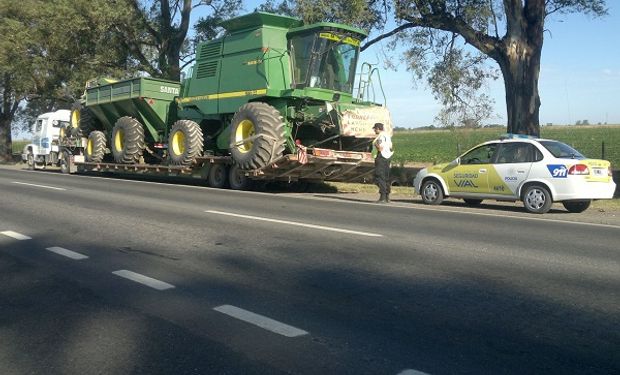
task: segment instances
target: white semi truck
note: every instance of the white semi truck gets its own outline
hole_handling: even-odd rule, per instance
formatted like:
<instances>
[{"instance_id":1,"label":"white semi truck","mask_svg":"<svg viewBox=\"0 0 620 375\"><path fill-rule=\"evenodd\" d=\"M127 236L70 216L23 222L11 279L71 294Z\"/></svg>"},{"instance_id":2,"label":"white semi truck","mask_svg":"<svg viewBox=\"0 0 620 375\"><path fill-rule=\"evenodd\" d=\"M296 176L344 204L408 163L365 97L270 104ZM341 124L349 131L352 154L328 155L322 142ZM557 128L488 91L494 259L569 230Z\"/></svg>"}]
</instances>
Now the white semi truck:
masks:
<instances>
[{"instance_id":1,"label":"white semi truck","mask_svg":"<svg viewBox=\"0 0 620 375\"><path fill-rule=\"evenodd\" d=\"M32 135L32 141L24 147L22 154L22 161L26 162L31 169L38 168L44 168L51 165L62 167L61 163L59 141L61 129L67 129L70 125L71 110L58 110L56 111L43 114L37 117L36 121L30 126L30 132Z\"/></svg>"}]
</instances>

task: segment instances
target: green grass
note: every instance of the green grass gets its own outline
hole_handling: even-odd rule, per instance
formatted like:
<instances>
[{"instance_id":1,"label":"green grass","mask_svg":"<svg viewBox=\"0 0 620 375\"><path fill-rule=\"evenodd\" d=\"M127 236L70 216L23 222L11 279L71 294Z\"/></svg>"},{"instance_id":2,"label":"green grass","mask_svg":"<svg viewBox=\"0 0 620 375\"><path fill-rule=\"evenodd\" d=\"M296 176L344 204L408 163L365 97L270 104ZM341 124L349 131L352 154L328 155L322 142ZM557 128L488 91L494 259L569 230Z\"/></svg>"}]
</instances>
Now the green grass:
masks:
<instances>
[{"instance_id":1,"label":"green grass","mask_svg":"<svg viewBox=\"0 0 620 375\"><path fill-rule=\"evenodd\" d=\"M26 145L31 142L28 140L13 140L12 145L12 153L15 154L21 154L25 145Z\"/></svg>"},{"instance_id":2,"label":"green grass","mask_svg":"<svg viewBox=\"0 0 620 375\"><path fill-rule=\"evenodd\" d=\"M397 164L416 163L437 163L451 161L461 153L478 144L496 138L505 132L505 128L494 128L492 129L465 129L395 132L393 139L395 154L392 161ZM593 158L602 158L602 142L605 142L605 159L610 161L615 168L620 168L620 125L602 125L600 126L545 126L541 128L541 137L558 140L572 146L588 157Z\"/></svg>"}]
</instances>

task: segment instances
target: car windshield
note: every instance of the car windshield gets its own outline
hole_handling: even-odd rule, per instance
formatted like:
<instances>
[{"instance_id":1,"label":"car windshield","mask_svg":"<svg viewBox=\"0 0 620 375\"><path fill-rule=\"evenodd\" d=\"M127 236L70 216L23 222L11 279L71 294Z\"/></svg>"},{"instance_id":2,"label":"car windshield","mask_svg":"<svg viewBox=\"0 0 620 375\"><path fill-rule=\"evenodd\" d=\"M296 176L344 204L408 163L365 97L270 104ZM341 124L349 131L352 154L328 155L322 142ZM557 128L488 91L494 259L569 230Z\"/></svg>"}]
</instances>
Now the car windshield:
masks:
<instances>
[{"instance_id":1,"label":"car windshield","mask_svg":"<svg viewBox=\"0 0 620 375\"><path fill-rule=\"evenodd\" d=\"M309 34L293 36L290 41L293 58L293 71L295 86L299 88L310 87L352 93L355 71L359 50L360 41L352 37L338 34L334 32L321 31Z\"/></svg>"},{"instance_id":2,"label":"car windshield","mask_svg":"<svg viewBox=\"0 0 620 375\"><path fill-rule=\"evenodd\" d=\"M581 159L585 159L586 157L576 150L569 146L561 142L555 141L539 141L539 143L545 147L554 157L558 158Z\"/></svg>"}]
</instances>

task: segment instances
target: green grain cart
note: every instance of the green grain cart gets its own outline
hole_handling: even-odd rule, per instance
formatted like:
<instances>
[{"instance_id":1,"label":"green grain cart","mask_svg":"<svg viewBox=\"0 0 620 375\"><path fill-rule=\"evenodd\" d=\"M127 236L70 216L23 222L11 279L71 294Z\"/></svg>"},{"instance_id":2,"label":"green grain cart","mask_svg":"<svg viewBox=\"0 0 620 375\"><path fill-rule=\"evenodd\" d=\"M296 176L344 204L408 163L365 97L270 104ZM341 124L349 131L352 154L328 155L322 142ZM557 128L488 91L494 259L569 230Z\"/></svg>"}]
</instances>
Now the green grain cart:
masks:
<instances>
[{"instance_id":1,"label":"green grain cart","mask_svg":"<svg viewBox=\"0 0 620 375\"><path fill-rule=\"evenodd\" d=\"M374 135L372 125L382 121L391 132L391 119L387 109L366 99L372 85L370 78L376 70L365 64L366 70L356 78L360 41L367 36L362 30L344 25L331 23L305 24L298 19L261 12L256 12L223 22L226 32L223 37L199 45L196 51L196 62L182 82L142 77L119 81L102 80L89 82L80 106L72 112L73 139L68 136L65 154L72 166L88 170L146 171L183 174L198 174L206 177L212 186L221 187L228 183L234 188L246 188L248 180L319 180L348 181L369 179L373 168L370 145Z\"/></svg>"}]
</instances>

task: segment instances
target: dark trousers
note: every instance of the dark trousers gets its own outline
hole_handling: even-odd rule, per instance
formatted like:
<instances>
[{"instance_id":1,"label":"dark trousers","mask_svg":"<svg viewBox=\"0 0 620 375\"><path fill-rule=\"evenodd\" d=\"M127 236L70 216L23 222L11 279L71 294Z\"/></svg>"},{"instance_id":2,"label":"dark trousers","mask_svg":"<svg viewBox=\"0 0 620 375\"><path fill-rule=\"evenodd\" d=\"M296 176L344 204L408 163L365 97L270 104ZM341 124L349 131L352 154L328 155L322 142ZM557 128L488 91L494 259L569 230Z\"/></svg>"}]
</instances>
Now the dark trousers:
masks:
<instances>
[{"instance_id":1,"label":"dark trousers","mask_svg":"<svg viewBox=\"0 0 620 375\"><path fill-rule=\"evenodd\" d=\"M391 193L390 176L390 159L387 159L379 153L375 159L375 166L374 183L378 186L380 195L382 198L387 196Z\"/></svg>"}]
</instances>

